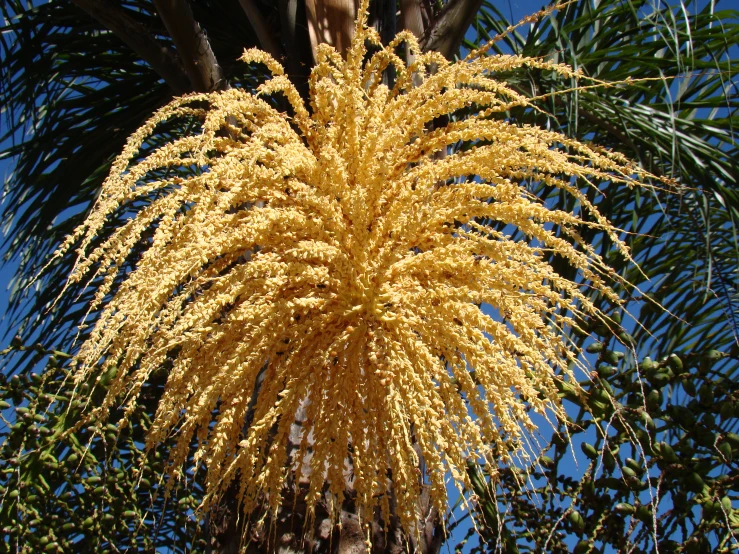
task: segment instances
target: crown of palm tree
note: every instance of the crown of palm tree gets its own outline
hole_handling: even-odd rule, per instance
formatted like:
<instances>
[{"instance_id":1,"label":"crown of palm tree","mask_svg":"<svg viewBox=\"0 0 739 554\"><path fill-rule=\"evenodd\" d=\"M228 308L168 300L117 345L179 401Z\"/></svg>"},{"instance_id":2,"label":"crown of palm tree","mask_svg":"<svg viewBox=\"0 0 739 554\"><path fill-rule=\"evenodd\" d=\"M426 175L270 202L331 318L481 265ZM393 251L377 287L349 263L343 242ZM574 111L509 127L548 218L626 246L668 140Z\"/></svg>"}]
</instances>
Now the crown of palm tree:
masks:
<instances>
[{"instance_id":1,"label":"crown of palm tree","mask_svg":"<svg viewBox=\"0 0 739 554\"><path fill-rule=\"evenodd\" d=\"M79 256L69 283L87 281L98 290L88 312L95 323L75 360L77 382L118 369L104 402L90 417L104 417L121 400L125 418L135 409L138 391L151 374L170 363L166 387L149 434L150 446L176 432L177 445L171 453L170 473L178 475L195 440L196 460L206 465L209 502L216 500L235 480L245 512L266 504L276 516L287 481L305 483L309 508L328 495L337 511L350 488L361 517L371 518L375 507L390 512L389 488L397 501L394 511L406 531L415 530L420 487L429 485L433 507L445 511L447 471L459 487L470 486L464 467L469 457L485 460L490 471L524 453L534 424L528 411L563 417L556 381L567 377L579 352L562 338L562 327L574 324L567 314L599 314L590 299L593 292L619 302L609 283L616 277L577 232L585 226L600 229L628 259L628 250L590 199L603 179L631 186L638 171L623 158L539 128L516 125L502 118L508 109L530 102L494 78L495 73L527 65L576 78L570 67L515 56L486 56L484 48L453 64L434 53L421 54L413 35L401 32L386 48L366 22L364 4L345 60L329 46L321 45L310 81L310 110L274 59L259 50L245 51L244 62L265 64L273 75L254 95L240 88L181 97L160 110L128 140L87 219L56 253L59 257L74 247ZM543 182L577 199L578 213L551 209L526 192L527 179ZM158 129L175 121L189 121L192 131L162 147L147 150L146 140ZM551 253L561 257L588 282L588 290L560 274L546 261ZM289 450L288 439L298 410L304 415L297 445ZM105 228L110 216L130 213L132 217L118 229ZM402 47L416 57L408 65L395 53ZM515 227L529 239L513 242L508 234ZM393 88L382 82L392 66ZM118 271L133 260L134 271Z\"/></svg>"}]
</instances>

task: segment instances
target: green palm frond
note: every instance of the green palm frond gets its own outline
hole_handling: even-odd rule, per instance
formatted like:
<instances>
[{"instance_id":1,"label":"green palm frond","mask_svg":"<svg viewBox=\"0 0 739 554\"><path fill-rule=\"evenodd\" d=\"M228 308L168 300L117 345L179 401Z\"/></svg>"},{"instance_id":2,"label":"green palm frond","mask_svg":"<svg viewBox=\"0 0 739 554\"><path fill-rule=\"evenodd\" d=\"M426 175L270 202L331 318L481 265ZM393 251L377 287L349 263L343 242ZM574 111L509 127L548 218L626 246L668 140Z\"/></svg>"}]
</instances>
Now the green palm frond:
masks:
<instances>
[{"instance_id":1,"label":"green palm frond","mask_svg":"<svg viewBox=\"0 0 739 554\"><path fill-rule=\"evenodd\" d=\"M607 199L601 208L616 225L634 234L630 239L637 260L651 281L645 281L637 269L624 267L625 276L678 317L673 317L643 302L636 318L653 336L638 328L635 337L654 353L667 353L674 348L707 348L738 341L739 327L736 220L739 213L738 160L739 104L739 62L731 59L739 41L739 12L729 10L717 11L711 2L698 12L683 4L671 6L641 1L606 0L601 2L576 2L531 25L528 33L510 32L495 48L570 64L590 78L610 82L633 79L637 82L622 86L563 93L574 84L552 76L529 73L509 76L522 92L542 97L541 111L512 114L523 122L558 128L572 136L621 151L656 174L670 176L685 187L683 194L643 196L612 186L603 189ZM486 2L476 21L477 43L505 31L510 22L491 2ZM606 255L609 243L601 245Z\"/></svg>"}]
</instances>

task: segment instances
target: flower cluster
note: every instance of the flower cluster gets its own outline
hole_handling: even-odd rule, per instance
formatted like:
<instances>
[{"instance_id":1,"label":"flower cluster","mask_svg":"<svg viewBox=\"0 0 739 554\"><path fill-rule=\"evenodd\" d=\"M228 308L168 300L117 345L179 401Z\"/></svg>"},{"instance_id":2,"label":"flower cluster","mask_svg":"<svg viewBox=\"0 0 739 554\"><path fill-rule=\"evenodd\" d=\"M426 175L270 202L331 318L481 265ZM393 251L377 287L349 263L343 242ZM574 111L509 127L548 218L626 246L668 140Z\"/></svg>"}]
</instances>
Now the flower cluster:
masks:
<instances>
[{"instance_id":1,"label":"flower cluster","mask_svg":"<svg viewBox=\"0 0 739 554\"><path fill-rule=\"evenodd\" d=\"M361 518L372 519L375 508L389 512L391 488L395 512L406 532L415 532L420 487L429 486L433 507L445 512L448 473L459 487L470 486L465 469L468 458L486 461L490 471L525 451L534 424L529 412L562 417L556 386L578 355L562 338L570 314L598 314L590 299L593 291L618 302L609 284L615 276L580 234L586 226L607 234L624 256L627 248L588 198L600 180L633 184L637 170L620 157L537 127L515 125L504 118L507 111L530 103L494 75L527 66L576 78L570 67L513 56L489 56L478 50L455 64L434 53L422 53L412 35L404 31L384 48L362 11L346 59L324 44L311 76L308 108L277 62L261 51L245 51L244 62L264 64L273 75L253 94L240 88L179 98L162 108L128 140L85 223L61 246L58 256L75 247L79 257L69 282L91 282L97 289L89 312L94 323L75 360L78 381L118 368L103 405L95 408L95 417L105 417L114 405L132 414L142 383L167 366L167 383L148 437L150 446L176 433L169 468L176 474L196 446L195 459L206 466L209 503L236 481L245 512L262 507L277 515L287 483L303 483L309 508L329 495L338 511L346 494L352 494ZM552 209L526 191L528 180L540 181L576 199L576 213ZM191 130L159 148L145 150L147 138L172 121L189 121ZM547 260L553 253L575 269L588 290L557 272ZM112 232L107 222L125 212L134 216ZM404 48L415 55L408 66L397 53ZM300 432L290 430L300 412ZM527 240L511 240L513 230Z\"/></svg>"}]
</instances>

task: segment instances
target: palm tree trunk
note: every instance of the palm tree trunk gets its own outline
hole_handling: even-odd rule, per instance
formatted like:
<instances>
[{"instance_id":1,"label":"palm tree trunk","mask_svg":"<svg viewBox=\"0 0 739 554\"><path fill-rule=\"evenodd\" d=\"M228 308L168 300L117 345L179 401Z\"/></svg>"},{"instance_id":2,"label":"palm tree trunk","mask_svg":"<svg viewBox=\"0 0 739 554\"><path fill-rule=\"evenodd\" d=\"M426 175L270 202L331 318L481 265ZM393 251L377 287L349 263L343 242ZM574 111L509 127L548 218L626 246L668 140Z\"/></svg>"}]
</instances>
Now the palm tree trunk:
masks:
<instances>
[{"instance_id":1,"label":"palm tree trunk","mask_svg":"<svg viewBox=\"0 0 739 554\"><path fill-rule=\"evenodd\" d=\"M223 502L209 515L210 553L215 554L398 554L409 552L421 554L438 554L446 537L438 514L428 507L428 494L422 494L420 509L426 523L420 531L420 541L405 536L392 516L386 531L384 522L377 517L370 525L371 550L367 544L367 538L350 499L345 501L340 517L340 524L334 523L330 514L323 506L317 506L314 522L309 530L305 526L306 504L304 500L304 490L300 490L296 499L294 493L286 495L281 513L273 524L259 525L256 516L244 522L237 504L237 487L233 487L224 495Z\"/></svg>"}]
</instances>

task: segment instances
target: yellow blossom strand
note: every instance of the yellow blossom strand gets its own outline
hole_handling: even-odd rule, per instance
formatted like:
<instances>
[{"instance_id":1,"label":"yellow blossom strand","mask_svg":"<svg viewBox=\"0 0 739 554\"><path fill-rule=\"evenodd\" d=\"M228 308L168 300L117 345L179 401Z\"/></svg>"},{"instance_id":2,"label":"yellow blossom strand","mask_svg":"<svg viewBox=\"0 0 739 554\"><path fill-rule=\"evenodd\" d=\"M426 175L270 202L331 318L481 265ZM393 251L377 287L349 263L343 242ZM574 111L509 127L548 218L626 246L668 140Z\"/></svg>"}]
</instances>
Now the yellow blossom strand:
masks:
<instances>
[{"instance_id":1,"label":"yellow blossom strand","mask_svg":"<svg viewBox=\"0 0 739 554\"><path fill-rule=\"evenodd\" d=\"M484 56L481 50L456 64L420 51L415 38L406 31L383 49L376 32L367 28L364 1L346 61L331 47L321 44L310 80L310 111L275 60L261 51L246 51L242 60L266 65L272 75L254 95L239 88L178 98L161 109L127 141L86 221L62 245L57 256L75 248L79 257L68 282L98 287L88 311L95 323L75 359L77 383L118 368L105 400L90 417L105 417L115 405L130 415L145 380L171 359L167 383L148 437L149 447L176 434L169 467L174 476L187 460L195 439L195 461L206 466L207 510L236 480L245 512L265 507L276 517L288 481L304 484L310 516L327 489L337 511L345 494L353 494L361 519L371 519L377 508L388 511L393 493L397 518L407 533L418 534L417 502L423 485L429 485L432 505L443 513L447 504L445 476L450 473L459 488L471 488L464 465L471 456L492 468L523 454L535 425L527 410L564 417L557 395L557 380L568 378L577 352L568 351L560 329L573 323L566 313L599 316L590 299L592 291L619 302L609 283L619 278L581 237L583 226L605 233L628 260L627 248L587 195L604 179L632 187L641 172L619 156L532 126L517 126L491 116L530 102L493 77L496 73L526 66L575 77L570 67L513 56ZM579 206L579 215L549 208L524 190L525 180L541 181L572 196ZM193 124L193 131L142 155L146 140L165 123L178 121ZM567 261L588 284L588 289L558 274L545 259L552 252ZM297 411L305 413L298 444L287 445ZM111 233L105 229L110 219L133 210L137 215ZM409 68L394 51L402 42L416 54ZM293 116L275 110L271 95L286 96ZM392 90L382 83L382 73L393 66L398 77ZM439 126L437 118L450 114L463 115ZM529 240L510 239L513 227ZM136 267L121 275L132 259ZM366 44L377 49L368 58Z\"/></svg>"}]
</instances>

